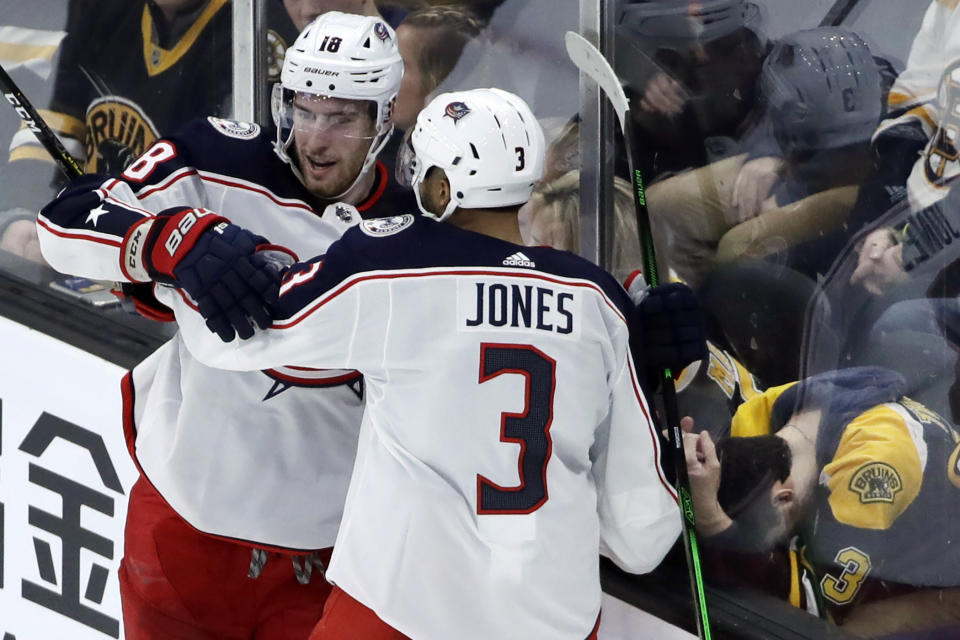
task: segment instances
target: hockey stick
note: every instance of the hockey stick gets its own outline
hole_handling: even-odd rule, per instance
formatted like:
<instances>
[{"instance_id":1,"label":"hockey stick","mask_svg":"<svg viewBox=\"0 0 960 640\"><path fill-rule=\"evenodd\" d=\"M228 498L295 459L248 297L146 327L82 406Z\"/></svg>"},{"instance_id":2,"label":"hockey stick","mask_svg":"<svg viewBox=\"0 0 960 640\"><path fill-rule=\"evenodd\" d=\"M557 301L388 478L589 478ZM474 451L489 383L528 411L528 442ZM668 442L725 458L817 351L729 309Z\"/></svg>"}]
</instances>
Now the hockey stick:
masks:
<instances>
[{"instance_id":1,"label":"hockey stick","mask_svg":"<svg viewBox=\"0 0 960 640\"><path fill-rule=\"evenodd\" d=\"M72 157L58 137L50 128L2 66L0 66L0 86L6 99L13 107L25 124L34 134L56 163L59 169L69 178L73 178L83 175L83 171L77 161Z\"/></svg>"},{"instance_id":2,"label":"hockey stick","mask_svg":"<svg viewBox=\"0 0 960 640\"><path fill-rule=\"evenodd\" d=\"M569 57L579 69L597 83L613 105L620 123L625 145L633 190L639 240L644 266L643 274L650 286L656 286L659 282L655 251L646 204L642 175L639 169L639 161L633 141L628 99L615 73L605 58L590 42L575 32L568 31L564 38ZM682 512L684 548L689 569L698 635L703 640L711 640L711 631L705 598L692 499L683 448L673 375L669 369L664 369L661 387L676 471L678 495Z\"/></svg>"}]
</instances>

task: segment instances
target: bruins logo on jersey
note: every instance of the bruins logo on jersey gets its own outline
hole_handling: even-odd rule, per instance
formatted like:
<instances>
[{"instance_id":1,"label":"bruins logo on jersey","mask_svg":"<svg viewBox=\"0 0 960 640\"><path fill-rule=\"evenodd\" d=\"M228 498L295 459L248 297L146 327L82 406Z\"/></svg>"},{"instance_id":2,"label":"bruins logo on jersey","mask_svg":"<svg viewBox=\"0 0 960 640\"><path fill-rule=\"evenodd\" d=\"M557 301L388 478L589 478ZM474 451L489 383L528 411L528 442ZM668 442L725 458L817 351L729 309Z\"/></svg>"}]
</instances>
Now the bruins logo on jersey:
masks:
<instances>
[{"instance_id":1,"label":"bruins logo on jersey","mask_svg":"<svg viewBox=\"0 0 960 640\"><path fill-rule=\"evenodd\" d=\"M850 490L858 494L861 503L866 504L882 502L893 503L896 495L904 487L899 474L895 468L888 464L881 462L871 462L860 467L853 476L849 486Z\"/></svg>"},{"instance_id":2,"label":"bruins logo on jersey","mask_svg":"<svg viewBox=\"0 0 960 640\"><path fill-rule=\"evenodd\" d=\"M120 173L129 161L139 156L154 143L159 136L157 129L141 107L134 102L118 96L104 96L91 103L86 114L86 133L85 140L87 163L85 170L89 173Z\"/></svg>"},{"instance_id":3,"label":"bruins logo on jersey","mask_svg":"<svg viewBox=\"0 0 960 640\"><path fill-rule=\"evenodd\" d=\"M924 160L925 177L932 184L939 184L944 180L955 175L958 171L957 162L960 157L955 133L960 125L960 65L960 61L954 61L944 72L940 83L938 99L943 108L936 132L928 145Z\"/></svg>"},{"instance_id":4,"label":"bruins logo on jersey","mask_svg":"<svg viewBox=\"0 0 960 640\"><path fill-rule=\"evenodd\" d=\"M288 46L286 41L275 30L268 30L267 35L267 51L266 51L268 63L268 80L271 84L280 81L282 66L286 50Z\"/></svg>"}]
</instances>

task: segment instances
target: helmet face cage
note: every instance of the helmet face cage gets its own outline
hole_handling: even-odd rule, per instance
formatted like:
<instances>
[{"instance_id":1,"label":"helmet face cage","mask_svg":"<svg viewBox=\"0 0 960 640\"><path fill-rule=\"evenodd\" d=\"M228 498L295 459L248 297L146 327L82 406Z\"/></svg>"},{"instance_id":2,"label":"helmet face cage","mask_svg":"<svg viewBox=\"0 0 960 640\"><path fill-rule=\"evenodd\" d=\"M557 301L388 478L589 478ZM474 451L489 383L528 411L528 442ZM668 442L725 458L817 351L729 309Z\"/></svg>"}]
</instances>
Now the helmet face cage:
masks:
<instances>
[{"instance_id":1,"label":"helmet face cage","mask_svg":"<svg viewBox=\"0 0 960 640\"><path fill-rule=\"evenodd\" d=\"M525 102L516 95L497 89L478 89L467 91L442 94L434 98L420 113L410 139L413 154L407 153L408 160L399 171L410 176L419 203L421 185L431 167L438 167L445 172L451 190L450 201L444 211L438 214L421 208L424 215L444 220L458 208L497 208L523 204L529 199L535 184L542 176L545 150L544 134L537 120Z\"/></svg>"},{"instance_id":2,"label":"helmet face cage","mask_svg":"<svg viewBox=\"0 0 960 640\"><path fill-rule=\"evenodd\" d=\"M371 101L376 105L375 122L376 134L368 152L361 174L370 167L392 132L391 117L404 70L397 46L396 35L391 27L380 18L330 11L319 16L305 28L285 54L280 83L274 86L271 98L271 112L277 129L276 150L285 161L290 161L287 151L292 143L295 120L294 98L299 92L322 97Z\"/></svg>"}]
</instances>

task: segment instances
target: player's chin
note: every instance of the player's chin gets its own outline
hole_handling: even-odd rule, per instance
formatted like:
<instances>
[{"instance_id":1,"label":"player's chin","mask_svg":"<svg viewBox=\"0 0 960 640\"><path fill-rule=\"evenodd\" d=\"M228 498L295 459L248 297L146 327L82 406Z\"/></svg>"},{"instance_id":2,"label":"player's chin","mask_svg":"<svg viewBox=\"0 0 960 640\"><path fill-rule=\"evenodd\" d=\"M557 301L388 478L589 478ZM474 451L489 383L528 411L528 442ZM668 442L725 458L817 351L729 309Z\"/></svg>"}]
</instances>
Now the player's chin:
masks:
<instances>
[{"instance_id":1,"label":"player's chin","mask_svg":"<svg viewBox=\"0 0 960 640\"><path fill-rule=\"evenodd\" d=\"M341 196L350 186L349 182L341 178L333 176L327 176L322 179L307 175L305 181L308 189L313 196L323 200L335 198Z\"/></svg>"}]
</instances>

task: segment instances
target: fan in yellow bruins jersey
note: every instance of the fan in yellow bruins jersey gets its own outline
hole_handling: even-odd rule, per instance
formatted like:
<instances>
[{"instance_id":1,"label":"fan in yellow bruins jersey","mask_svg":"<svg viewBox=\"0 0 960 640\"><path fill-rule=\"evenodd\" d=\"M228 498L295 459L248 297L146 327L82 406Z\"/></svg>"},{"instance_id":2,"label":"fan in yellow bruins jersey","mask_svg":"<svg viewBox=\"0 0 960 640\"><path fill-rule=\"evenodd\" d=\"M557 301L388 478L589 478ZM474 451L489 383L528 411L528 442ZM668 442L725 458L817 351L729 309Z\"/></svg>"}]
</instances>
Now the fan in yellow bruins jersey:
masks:
<instances>
[{"instance_id":1,"label":"fan in yellow bruins jersey","mask_svg":"<svg viewBox=\"0 0 960 640\"><path fill-rule=\"evenodd\" d=\"M898 373L875 367L859 367L820 374L769 390L742 403L732 420L730 435L714 444L708 432L685 434L685 452L700 532L717 570L734 561L738 570L713 576L723 581L743 572L744 563L751 560L762 569L752 586L779 592L795 605L826 616L850 631L868 637L898 632L934 629L960 633L960 481L957 474L958 434L942 417L904 396L905 381Z\"/></svg>"}]
</instances>

